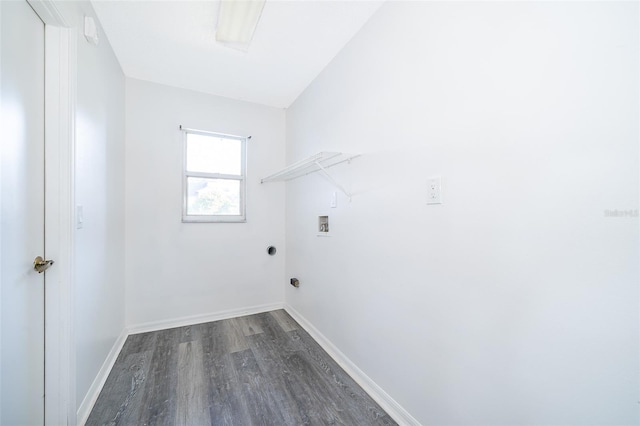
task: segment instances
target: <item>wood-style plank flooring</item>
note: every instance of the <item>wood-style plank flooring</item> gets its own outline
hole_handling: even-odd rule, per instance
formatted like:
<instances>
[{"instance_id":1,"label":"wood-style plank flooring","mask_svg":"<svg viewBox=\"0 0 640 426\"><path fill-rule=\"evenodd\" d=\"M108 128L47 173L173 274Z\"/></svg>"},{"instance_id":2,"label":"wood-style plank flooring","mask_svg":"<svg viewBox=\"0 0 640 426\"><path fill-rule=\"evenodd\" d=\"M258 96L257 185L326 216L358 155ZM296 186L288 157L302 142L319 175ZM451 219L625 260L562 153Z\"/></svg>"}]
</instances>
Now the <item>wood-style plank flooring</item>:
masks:
<instances>
[{"instance_id":1,"label":"wood-style plank flooring","mask_svg":"<svg viewBox=\"0 0 640 426\"><path fill-rule=\"evenodd\" d=\"M272 312L129 336L87 421L86 425L188 425L192 426L221 425L249 426L254 425L397 425L328 355L284 310Z\"/></svg>"}]
</instances>

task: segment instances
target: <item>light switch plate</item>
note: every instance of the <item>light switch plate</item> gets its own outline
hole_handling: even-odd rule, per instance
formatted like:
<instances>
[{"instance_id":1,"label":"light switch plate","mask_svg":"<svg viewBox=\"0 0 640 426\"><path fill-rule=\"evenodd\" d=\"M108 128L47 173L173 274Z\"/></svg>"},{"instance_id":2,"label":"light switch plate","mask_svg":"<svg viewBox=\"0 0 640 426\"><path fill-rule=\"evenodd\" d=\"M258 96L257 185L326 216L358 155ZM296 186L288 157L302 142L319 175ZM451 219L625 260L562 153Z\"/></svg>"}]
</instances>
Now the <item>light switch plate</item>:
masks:
<instances>
[{"instance_id":1,"label":"light switch plate","mask_svg":"<svg viewBox=\"0 0 640 426\"><path fill-rule=\"evenodd\" d=\"M83 227L84 218L83 213L83 206L81 205L77 205L76 208L76 229L82 229Z\"/></svg>"}]
</instances>

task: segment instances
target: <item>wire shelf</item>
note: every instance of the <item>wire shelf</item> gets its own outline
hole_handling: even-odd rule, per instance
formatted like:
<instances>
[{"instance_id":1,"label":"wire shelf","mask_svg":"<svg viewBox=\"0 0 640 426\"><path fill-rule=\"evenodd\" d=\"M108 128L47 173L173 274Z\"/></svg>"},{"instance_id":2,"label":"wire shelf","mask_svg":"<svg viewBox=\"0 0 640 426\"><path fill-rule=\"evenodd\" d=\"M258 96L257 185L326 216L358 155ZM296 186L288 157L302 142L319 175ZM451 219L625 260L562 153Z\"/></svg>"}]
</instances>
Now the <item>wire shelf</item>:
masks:
<instances>
[{"instance_id":1,"label":"wire shelf","mask_svg":"<svg viewBox=\"0 0 640 426\"><path fill-rule=\"evenodd\" d=\"M262 183L270 182L291 180L317 171L321 171L341 163L350 161L361 154L347 154L339 152L321 152L296 162L279 171L261 179Z\"/></svg>"}]
</instances>

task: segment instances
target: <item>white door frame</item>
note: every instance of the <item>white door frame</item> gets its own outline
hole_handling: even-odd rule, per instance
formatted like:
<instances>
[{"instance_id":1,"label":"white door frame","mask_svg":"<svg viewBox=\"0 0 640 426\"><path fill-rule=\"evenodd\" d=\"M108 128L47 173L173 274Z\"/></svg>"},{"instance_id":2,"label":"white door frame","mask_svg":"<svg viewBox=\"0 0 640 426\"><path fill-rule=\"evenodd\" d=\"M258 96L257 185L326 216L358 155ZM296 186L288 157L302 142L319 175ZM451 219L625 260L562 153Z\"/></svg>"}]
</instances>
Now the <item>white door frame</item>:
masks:
<instances>
[{"instance_id":1,"label":"white door frame","mask_svg":"<svg viewBox=\"0 0 640 426\"><path fill-rule=\"evenodd\" d=\"M27 0L45 24L45 242L45 255L56 262L45 274L45 425L73 425L77 424L75 386L75 342L73 325L75 284L74 278L75 202L74 172L75 168L75 134L77 33L60 11L53 0Z\"/></svg>"}]
</instances>

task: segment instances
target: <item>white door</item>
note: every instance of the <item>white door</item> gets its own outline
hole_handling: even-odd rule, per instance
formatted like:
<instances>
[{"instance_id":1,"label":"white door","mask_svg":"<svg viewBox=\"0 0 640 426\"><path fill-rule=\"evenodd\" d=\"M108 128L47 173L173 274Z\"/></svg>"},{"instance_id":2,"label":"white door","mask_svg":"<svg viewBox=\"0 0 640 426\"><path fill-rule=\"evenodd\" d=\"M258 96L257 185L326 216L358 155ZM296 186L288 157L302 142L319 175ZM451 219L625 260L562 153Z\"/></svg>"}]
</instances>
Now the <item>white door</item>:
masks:
<instances>
[{"instance_id":1,"label":"white door","mask_svg":"<svg viewBox=\"0 0 640 426\"><path fill-rule=\"evenodd\" d=\"M0 372L1 388L0 425L43 425L44 418L44 275L35 271L33 263L36 256L44 256L44 24L25 0L15 1L0 1L1 13L1 60L0 64L2 123L0 128L1 186L1 286L0 290L1 306L1 345Z\"/></svg>"}]
</instances>

